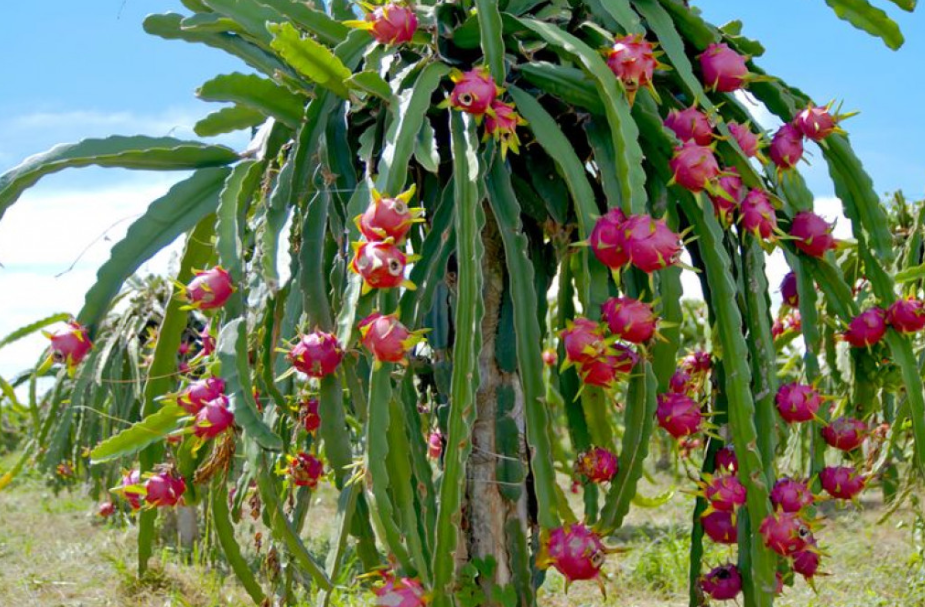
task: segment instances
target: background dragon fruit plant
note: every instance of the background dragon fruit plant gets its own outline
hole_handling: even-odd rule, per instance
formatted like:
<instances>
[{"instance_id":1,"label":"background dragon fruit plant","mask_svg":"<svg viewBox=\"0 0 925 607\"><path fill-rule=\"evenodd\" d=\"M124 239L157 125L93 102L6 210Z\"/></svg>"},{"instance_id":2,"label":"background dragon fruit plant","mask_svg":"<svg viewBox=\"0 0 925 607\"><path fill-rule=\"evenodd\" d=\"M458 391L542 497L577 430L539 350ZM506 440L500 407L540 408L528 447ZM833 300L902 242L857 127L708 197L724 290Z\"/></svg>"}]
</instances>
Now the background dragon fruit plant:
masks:
<instances>
[{"instance_id":1,"label":"background dragon fruit plant","mask_svg":"<svg viewBox=\"0 0 925 607\"><path fill-rule=\"evenodd\" d=\"M480 563L477 587L485 602L532 606L550 568L572 583L606 583L612 535L628 514L652 444L666 444L696 471L690 574L691 605L744 596L744 605L767 606L800 576L811 582L824 562L825 531L815 523L817 500L853 500L874 481L894 496L900 483L897 461L909 454L911 472L925 465L925 399L915 348L924 326L922 214L898 199L887 214L848 142L844 113L763 72L754 60L764 50L732 24L717 29L681 0L395 2L364 5L362 15L346 1L183 0L189 14L152 15L144 26L153 35L209 45L241 59L248 72L220 75L201 86L199 97L231 104L198 122L201 137L250 128L254 139L247 151L170 138L114 137L56 147L0 176L0 216L43 175L79 165L192 171L136 221L100 270L83 309L55 334L36 368L3 387L53 374L56 384L41 400L32 390L32 438L18 468L32 460L48 470L74 466L138 517L139 571L153 553L158 510L202 505L210 535L255 603L294 602L307 591L325 606L350 554L380 605L460 605L470 565ZM808 152L827 166L852 229L852 240L836 242L797 169ZM187 242L173 285L149 285L126 313L111 312L131 275L157 251L184 234ZM337 488L337 525L324 563L305 547L315 490L323 481ZM235 531L246 505L265 524L278 567L258 574L248 564ZM839 15L898 47L896 25L866 1L828 0ZM710 335L690 336L681 304L681 272L695 272L702 286ZM772 319L765 261L778 248L790 267L780 316ZM776 133L761 133L739 91L754 96L785 123ZM704 563L703 537L736 547L729 563ZM136 424L121 430L100 421L83 402ZM54 317L23 328L12 339L66 318ZM568 500L564 488L573 481L581 500Z\"/></svg>"}]
</instances>

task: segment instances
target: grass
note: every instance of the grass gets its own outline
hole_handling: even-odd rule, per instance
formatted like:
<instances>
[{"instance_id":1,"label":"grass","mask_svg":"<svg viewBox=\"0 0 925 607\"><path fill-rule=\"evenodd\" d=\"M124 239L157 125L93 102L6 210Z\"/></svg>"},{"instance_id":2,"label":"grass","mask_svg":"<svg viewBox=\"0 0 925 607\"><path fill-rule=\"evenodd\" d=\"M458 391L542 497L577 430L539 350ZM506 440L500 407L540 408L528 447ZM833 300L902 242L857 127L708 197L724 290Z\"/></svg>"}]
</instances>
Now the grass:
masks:
<instances>
[{"instance_id":1,"label":"grass","mask_svg":"<svg viewBox=\"0 0 925 607\"><path fill-rule=\"evenodd\" d=\"M252 604L235 580L219 571L189 562L203 562L206 558L184 556L171 549L162 549L147 576L139 581L135 576L135 527L101 521L95 513L95 503L77 492L54 496L38 479L25 476L0 496L0 604L46 607L134 606L143 607L222 607ZM816 593L800 579L775 604L787 607L925 607L925 520L910 509L900 510L886 525L875 524L884 511L876 490L871 490L861 510L825 505L823 526L816 534L827 554L822 569L830 575L816 578ZM634 507L623 529L609 542L630 549L627 553L610 557L605 568L607 597L603 600L594 584L576 583L565 596L563 577L551 571L540 594L541 605L552 607L646 607L687 605L687 589L689 537L686 522L692 507L692 497L678 492L665 506L650 510ZM312 505L307 527L310 549L322 555L333 515L327 499ZM341 581L346 585L331 603L337 607L350 607L372 604L370 595L361 591L353 578ZM732 557L731 549L707 544L706 560L716 565ZM665 486L644 486L643 491L649 495L663 491ZM254 528L242 529L241 542L246 546ZM255 556L255 566L263 561Z\"/></svg>"}]
</instances>

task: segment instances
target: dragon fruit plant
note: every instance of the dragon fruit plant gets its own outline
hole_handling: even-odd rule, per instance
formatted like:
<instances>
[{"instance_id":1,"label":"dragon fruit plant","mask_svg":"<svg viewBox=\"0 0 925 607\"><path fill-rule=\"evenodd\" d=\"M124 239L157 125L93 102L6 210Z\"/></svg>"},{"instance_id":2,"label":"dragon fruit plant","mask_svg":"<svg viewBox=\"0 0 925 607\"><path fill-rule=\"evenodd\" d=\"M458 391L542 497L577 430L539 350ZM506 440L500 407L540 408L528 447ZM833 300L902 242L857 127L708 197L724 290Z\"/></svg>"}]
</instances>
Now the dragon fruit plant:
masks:
<instances>
[{"instance_id":1,"label":"dragon fruit plant","mask_svg":"<svg viewBox=\"0 0 925 607\"><path fill-rule=\"evenodd\" d=\"M185 14L151 15L143 25L151 35L207 45L242 62L239 70L204 82L198 97L227 104L195 125L201 138L244 129L253 134L247 150L168 137L111 137L57 147L0 175L0 218L28 187L50 172L89 165L179 171L177 183L134 222L101 268L80 312L36 322L11 338L58 324L41 364L22 377L55 376L53 388L38 400L25 462L114 490L97 496L136 519L140 573L154 554L158 513L180 507L204 513L206 554L221 555L256 604L330 604L350 578L379 606L463 606L464 572L480 563L479 590L519 607L532 607L546 579L611 587L618 558L613 533L624 524L643 474L655 471L651 450L676 455L701 483L681 478L698 497L691 525L690 604L743 597L745 606L769 607L781 585L820 579L826 537L815 521L817 500L857 500L862 491L891 483L879 466L900 465L902 444L913 466L925 466L925 403L916 353L925 323L921 281L908 269L922 267L921 212L898 200L885 208L847 139L845 115L761 70L762 47L731 27L717 28L684 0L589 2L398 0L361 3L282 0L184 0ZM800 174L802 158L828 165L852 235L837 243ZM179 237L186 243L174 277L146 281L131 277L154 253ZM251 515L268 528L260 546L280 567L251 568L239 526ZM702 315L684 314L682 276L700 280L705 295ZM785 126L766 133L737 95L745 90ZM311 523L316 500L330 499L337 523L327 538ZM740 552L737 564L705 563L702 537ZM780 286L768 282L766 267L775 252L792 271ZM866 26L896 46L895 26L885 18ZM561 472L572 473L577 500L566 500ZM331 546L324 562L305 545ZM879 457L888 428L891 458ZM841 15L850 2L828 0ZM775 319L770 302L786 302Z\"/></svg>"}]
</instances>

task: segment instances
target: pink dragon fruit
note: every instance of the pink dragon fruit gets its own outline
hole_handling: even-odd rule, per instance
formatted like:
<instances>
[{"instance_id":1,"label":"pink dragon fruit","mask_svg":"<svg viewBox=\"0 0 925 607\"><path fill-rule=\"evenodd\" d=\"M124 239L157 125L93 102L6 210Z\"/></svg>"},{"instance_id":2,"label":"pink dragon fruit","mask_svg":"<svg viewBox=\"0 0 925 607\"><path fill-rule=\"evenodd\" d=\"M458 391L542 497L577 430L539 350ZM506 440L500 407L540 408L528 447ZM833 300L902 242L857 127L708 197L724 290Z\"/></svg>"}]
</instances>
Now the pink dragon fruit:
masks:
<instances>
[{"instance_id":1,"label":"pink dragon fruit","mask_svg":"<svg viewBox=\"0 0 925 607\"><path fill-rule=\"evenodd\" d=\"M214 353L216 345L215 339L211 332L210 328L207 324L199 334L201 345L203 355L208 356Z\"/></svg>"},{"instance_id":2,"label":"pink dragon fruit","mask_svg":"<svg viewBox=\"0 0 925 607\"><path fill-rule=\"evenodd\" d=\"M600 358L606 349L603 333L599 323L583 317L578 317L572 321L568 321L566 329L562 331L560 335L563 340L567 360L571 363L585 363Z\"/></svg>"},{"instance_id":3,"label":"pink dragon fruit","mask_svg":"<svg viewBox=\"0 0 925 607\"><path fill-rule=\"evenodd\" d=\"M629 297L615 297L607 300L602 306L602 316L613 334L628 342L639 344L647 342L655 335L658 321L652 310L651 305Z\"/></svg>"},{"instance_id":4,"label":"pink dragon fruit","mask_svg":"<svg viewBox=\"0 0 925 607\"><path fill-rule=\"evenodd\" d=\"M693 141L697 144L703 146L709 145L713 139L713 127L708 117L695 107L690 107L683 110L672 109L664 121L664 125L673 132L682 142Z\"/></svg>"},{"instance_id":5,"label":"pink dragon fruit","mask_svg":"<svg viewBox=\"0 0 925 607\"><path fill-rule=\"evenodd\" d=\"M791 271L785 275L780 285L780 290L784 303L791 307L796 308L799 306L799 297L797 279L796 274Z\"/></svg>"},{"instance_id":6,"label":"pink dragon fruit","mask_svg":"<svg viewBox=\"0 0 925 607\"><path fill-rule=\"evenodd\" d=\"M708 194L713 205L714 213L723 225L728 227L735 221L735 217L745 193L743 183L737 169L733 168L724 169L723 174L718 180L715 193Z\"/></svg>"},{"instance_id":7,"label":"pink dragon fruit","mask_svg":"<svg viewBox=\"0 0 925 607\"><path fill-rule=\"evenodd\" d=\"M428 438L428 456L434 459L439 459L443 451L444 438L442 433L438 431L433 431Z\"/></svg>"},{"instance_id":8,"label":"pink dragon fruit","mask_svg":"<svg viewBox=\"0 0 925 607\"><path fill-rule=\"evenodd\" d=\"M115 504L111 501L105 501L98 506L97 515L104 519L112 517L116 513L116 508Z\"/></svg>"},{"instance_id":9,"label":"pink dragon fruit","mask_svg":"<svg viewBox=\"0 0 925 607\"><path fill-rule=\"evenodd\" d=\"M377 362L383 362L404 363L408 352L423 339L421 332L411 332L401 323L395 315L383 315L376 312L361 320L358 326L361 336L362 344L370 351Z\"/></svg>"},{"instance_id":10,"label":"pink dragon fruit","mask_svg":"<svg viewBox=\"0 0 925 607\"><path fill-rule=\"evenodd\" d=\"M769 150L769 155L772 161L781 170L793 169L802 158L804 151L803 138L802 133L792 124L789 123L782 126L777 132L772 139Z\"/></svg>"},{"instance_id":11,"label":"pink dragon fruit","mask_svg":"<svg viewBox=\"0 0 925 607\"><path fill-rule=\"evenodd\" d=\"M589 243L596 258L607 267L615 270L621 268L629 262L629 254L623 249L622 230L623 223L627 220L621 209L613 208L597 220L589 238Z\"/></svg>"},{"instance_id":12,"label":"pink dragon fruit","mask_svg":"<svg viewBox=\"0 0 925 607\"><path fill-rule=\"evenodd\" d=\"M794 382L781 385L778 390L775 400L780 416L788 423L800 423L812 420L822 403L823 399L811 385Z\"/></svg>"},{"instance_id":13,"label":"pink dragon fruit","mask_svg":"<svg viewBox=\"0 0 925 607\"><path fill-rule=\"evenodd\" d=\"M727 125L731 134L738 144L744 153L746 157L752 158L758 155L760 148L760 137L751 131L751 129L746 125L739 124L735 122L729 122Z\"/></svg>"},{"instance_id":14,"label":"pink dragon fruit","mask_svg":"<svg viewBox=\"0 0 925 607\"><path fill-rule=\"evenodd\" d=\"M821 141L837 131L838 117L832 114L829 107L825 106L816 106L809 104L807 108L801 111L796 117L793 122L794 126L800 131L803 136L817 142Z\"/></svg>"},{"instance_id":15,"label":"pink dragon fruit","mask_svg":"<svg viewBox=\"0 0 925 607\"><path fill-rule=\"evenodd\" d=\"M295 486L315 488L324 472L324 466L322 462L313 455L305 452L300 452L295 456L287 456L289 465L286 471Z\"/></svg>"},{"instance_id":16,"label":"pink dragon fruit","mask_svg":"<svg viewBox=\"0 0 925 607\"><path fill-rule=\"evenodd\" d=\"M607 65L615 75L623 84L627 92L631 105L638 89L651 86L654 72L658 64L653 44L647 41L640 35L629 35L616 39L612 48L607 53Z\"/></svg>"},{"instance_id":17,"label":"pink dragon fruit","mask_svg":"<svg viewBox=\"0 0 925 607\"><path fill-rule=\"evenodd\" d=\"M395 243L402 243L414 223L419 221L424 209L408 207L410 200L414 197L415 187L413 184L408 190L393 198L383 196L375 190L372 191L372 201L364 213L356 217L356 224L363 235L367 240L375 242L390 239Z\"/></svg>"},{"instance_id":18,"label":"pink dragon fruit","mask_svg":"<svg viewBox=\"0 0 925 607\"><path fill-rule=\"evenodd\" d=\"M733 512L729 511L715 510L702 516L701 521L704 531L709 538L714 542L720 544L733 545L737 543L737 527L733 516Z\"/></svg>"},{"instance_id":19,"label":"pink dragon fruit","mask_svg":"<svg viewBox=\"0 0 925 607\"><path fill-rule=\"evenodd\" d=\"M606 556L606 550L598 534L593 531L583 524L577 523L552 530L544 546L540 561L545 564L554 566L566 579L568 584L577 580L586 580L597 579Z\"/></svg>"},{"instance_id":20,"label":"pink dragon fruit","mask_svg":"<svg viewBox=\"0 0 925 607\"><path fill-rule=\"evenodd\" d=\"M715 568L705 575L700 578L700 587L706 595L715 600L730 600L735 599L742 589L742 577L736 565L732 564L726 564Z\"/></svg>"},{"instance_id":21,"label":"pink dragon fruit","mask_svg":"<svg viewBox=\"0 0 925 607\"><path fill-rule=\"evenodd\" d=\"M405 279L405 270L408 260L400 248L390 241L382 242L362 242L354 243L355 253L351 265L351 269L362 277L364 282L363 289L364 293L374 289L387 289L402 286L413 288L412 284Z\"/></svg>"},{"instance_id":22,"label":"pink dragon fruit","mask_svg":"<svg viewBox=\"0 0 925 607\"><path fill-rule=\"evenodd\" d=\"M552 367L556 365L558 361L558 355L555 349L549 348L544 349L541 355L543 362L544 366Z\"/></svg>"},{"instance_id":23,"label":"pink dragon fruit","mask_svg":"<svg viewBox=\"0 0 925 607\"><path fill-rule=\"evenodd\" d=\"M749 191L740 205L740 218L743 230L765 240L771 238L777 226L777 221L774 207L768 195L765 191L756 188Z\"/></svg>"},{"instance_id":24,"label":"pink dragon fruit","mask_svg":"<svg viewBox=\"0 0 925 607\"><path fill-rule=\"evenodd\" d=\"M195 436L207 440L212 439L233 426L234 420L234 415L228 408L228 398L222 395L217 398L206 403L196 415L196 419L193 427Z\"/></svg>"},{"instance_id":25,"label":"pink dragon fruit","mask_svg":"<svg viewBox=\"0 0 925 607\"><path fill-rule=\"evenodd\" d=\"M335 372L343 357L343 352L335 334L317 330L312 333L306 335L288 352L287 357L297 370L311 377L322 378Z\"/></svg>"},{"instance_id":26,"label":"pink dragon fruit","mask_svg":"<svg viewBox=\"0 0 925 607\"><path fill-rule=\"evenodd\" d=\"M579 364L579 374L583 382L588 385L601 387L606 389L611 387L618 377L621 364L620 360L615 356L611 354L606 354L597 358L586 361Z\"/></svg>"},{"instance_id":27,"label":"pink dragon fruit","mask_svg":"<svg viewBox=\"0 0 925 607\"><path fill-rule=\"evenodd\" d=\"M165 471L166 472L160 472L150 477L145 483L145 501L150 505L157 507L172 507L179 503L186 489L186 483L182 476L175 475L174 473Z\"/></svg>"},{"instance_id":28,"label":"pink dragon fruit","mask_svg":"<svg viewBox=\"0 0 925 607\"><path fill-rule=\"evenodd\" d=\"M87 328L73 320L67 323L67 329L60 329L53 333L44 333L51 340L50 354L54 362L65 364L69 371L73 371L92 349L92 343L89 338Z\"/></svg>"},{"instance_id":29,"label":"pink dragon fruit","mask_svg":"<svg viewBox=\"0 0 925 607\"><path fill-rule=\"evenodd\" d=\"M737 472L738 468L738 463L736 453L731 445L727 445L717 451L714 457L714 463L715 469L722 471L727 471L733 474Z\"/></svg>"},{"instance_id":30,"label":"pink dragon fruit","mask_svg":"<svg viewBox=\"0 0 925 607\"><path fill-rule=\"evenodd\" d=\"M500 144L502 158L506 157L508 150L518 155L520 143L516 130L518 126L526 125L527 123L515 110L514 106L496 99L492 104L485 121L485 139L490 137Z\"/></svg>"},{"instance_id":31,"label":"pink dragon fruit","mask_svg":"<svg viewBox=\"0 0 925 607\"><path fill-rule=\"evenodd\" d=\"M226 303L235 290L230 274L219 265L209 270L197 272L193 280L185 287L183 295L188 302L190 308L205 310L220 308Z\"/></svg>"},{"instance_id":32,"label":"pink dragon fruit","mask_svg":"<svg viewBox=\"0 0 925 607\"><path fill-rule=\"evenodd\" d=\"M646 273L651 273L669 266L675 264L681 251L680 236L669 228L664 219L657 220L648 215L632 215L623 223L620 233L621 248L627 254L632 265Z\"/></svg>"},{"instance_id":33,"label":"pink dragon fruit","mask_svg":"<svg viewBox=\"0 0 925 607\"><path fill-rule=\"evenodd\" d=\"M122 494L129 503L133 510L139 510L141 507L141 500L145 492L141 486L141 478L139 470L133 469L125 474L122 478L120 489Z\"/></svg>"},{"instance_id":34,"label":"pink dragon fruit","mask_svg":"<svg viewBox=\"0 0 925 607\"><path fill-rule=\"evenodd\" d=\"M223 379L215 377L211 377L197 380L189 384L187 388L179 393L176 398L176 403L191 415L196 415L208 401L212 401L224 395L225 387L225 383Z\"/></svg>"},{"instance_id":35,"label":"pink dragon fruit","mask_svg":"<svg viewBox=\"0 0 925 607\"><path fill-rule=\"evenodd\" d=\"M370 25L370 32L377 42L386 45L397 45L406 43L412 40L418 25L417 18L412 8L396 2L393 2L377 7L366 15L365 19Z\"/></svg>"},{"instance_id":36,"label":"pink dragon fruit","mask_svg":"<svg viewBox=\"0 0 925 607\"><path fill-rule=\"evenodd\" d=\"M486 67L477 67L467 72L453 75L452 78L455 85L451 93L449 103L451 107L480 117L489 111L498 94L499 90Z\"/></svg>"},{"instance_id":37,"label":"pink dragon fruit","mask_svg":"<svg viewBox=\"0 0 925 607\"><path fill-rule=\"evenodd\" d=\"M792 563L793 571L803 576L810 581L817 573L819 569L821 558L820 554L816 545L815 538L807 543L807 547L792 554Z\"/></svg>"},{"instance_id":38,"label":"pink dragon fruit","mask_svg":"<svg viewBox=\"0 0 925 607\"><path fill-rule=\"evenodd\" d=\"M784 512L791 513L797 513L814 502L814 496L805 483L788 477L782 477L776 481L770 493L770 499L775 508Z\"/></svg>"},{"instance_id":39,"label":"pink dragon fruit","mask_svg":"<svg viewBox=\"0 0 925 607\"><path fill-rule=\"evenodd\" d=\"M782 512L775 512L767 516L760 525L759 531L763 538L765 546L782 556L789 556L798 551L803 550L812 536L809 528L803 520L796 513Z\"/></svg>"},{"instance_id":40,"label":"pink dragon fruit","mask_svg":"<svg viewBox=\"0 0 925 607\"><path fill-rule=\"evenodd\" d=\"M692 192L697 193L709 188L713 182L720 174L720 169L712 148L698 145L694 141L690 141L675 149L670 165L674 182Z\"/></svg>"},{"instance_id":41,"label":"pink dragon fruit","mask_svg":"<svg viewBox=\"0 0 925 607\"><path fill-rule=\"evenodd\" d=\"M868 433L868 426L862 421L854 418L842 416L836 419L822 429L821 433L826 443L831 446L837 449L848 452L856 449L862 445Z\"/></svg>"},{"instance_id":42,"label":"pink dragon fruit","mask_svg":"<svg viewBox=\"0 0 925 607\"><path fill-rule=\"evenodd\" d=\"M658 403L656 413L659 425L675 438L679 438L693 434L700 431L703 419L700 405L687 395L671 393L658 395Z\"/></svg>"},{"instance_id":43,"label":"pink dragon fruit","mask_svg":"<svg viewBox=\"0 0 925 607\"><path fill-rule=\"evenodd\" d=\"M852 467L842 466L828 466L821 471L819 477L822 486L825 491L834 498L847 500L852 499L864 489L866 484L867 478Z\"/></svg>"},{"instance_id":44,"label":"pink dragon fruit","mask_svg":"<svg viewBox=\"0 0 925 607\"><path fill-rule=\"evenodd\" d=\"M746 497L746 489L741 483L736 476L730 475L717 475L709 479L704 488L704 496L710 503L711 508L715 510L729 512L733 511L736 506L740 506L745 503Z\"/></svg>"},{"instance_id":45,"label":"pink dragon fruit","mask_svg":"<svg viewBox=\"0 0 925 607\"><path fill-rule=\"evenodd\" d=\"M669 389L672 393L683 394L687 394L691 392L693 388L693 380L689 373L688 373L682 369L677 369L669 380Z\"/></svg>"},{"instance_id":46,"label":"pink dragon fruit","mask_svg":"<svg viewBox=\"0 0 925 607\"><path fill-rule=\"evenodd\" d=\"M700 375L709 373L712 367L712 362L710 353L704 350L694 350L687 355L681 362L681 368L693 375Z\"/></svg>"},{"instance_id":47,"label":"pink dragon fruit","mask_svg":"<svg viewBox=\"0 0 925 607\"><path fill-rule=\"evenodd\" d=\"M836 247L836 242L832 235L833 226L828 223L821 217L812 212L804 211L794 215L790 230L790 234L794 239L795 246L809 256L819 258L823 257L827 251Z\"/></svg>"},{"instance_id":48,"label":"pink dragon fruit","mask_svg":"<svg viewBox=\"0 0 925 607\"><path fill-rule=\"evenodd\" d=\"M887 316L886 311L878 307L874 307L861 313L850 322L847 329L843 334L843 339L852 346L858 348L871 346L880 342L886 334L887 326L886 320Z\"/></svg>"},{"instance_id":49,"label":"pink dragon fruit","mask_svg":"<svg viewBox=\"0 0 925 607\"><path fill-rule=\"evenodd\" d=\"M732 92L742 88L746 84L749 73L745 58L729 48L727 44L710 44L704 52L699 56L700 64L705 84L707 89L719 92Z\"/></svg>"},{"instance_id":50,"label":"pink dragon fruit","mask_svg":"<svg viewBox=\"0 0 925 607\"><path fill-rule=\"evenodd\" d=\"M321 420L319 413L320 401L315 397L310 397L300 405L300 420L305 431L310 434L313 434L320 428Z\"/></svg>"},{"instance_id":51,"label":"pink dragon fruit","mask_svg":"<svg viewBox=\"0 0 925 607\"><path fill-rule=\"evenodd\" d=\"M428 604L427 594L421 582L417 579L404 577L398 578L391 574L386 574L383 584L372 590L376 597L375 606L380 607L424 607Z\"/></svg>"},{"instance_id":52,"label":"pink dragon fruit","mask_svg":"<svg viewBox=\"0 0 925 607\"><path fill-rule=\"evenodd\" d=\"M599 484L611 481L618 471L618 460L616 455L603 447L593 447L578 456L575 466L577 473L587 478L589 482Z\"/></svg>"},{"instance_id":53,"label":"pink dragon fruit","mask_svg":"<svg viewBox=\"0 0 925 607\"><path fill-rule=\"evenodd\" d=\"M919 331L925 328L925 302L917 299L909 298L905 298L896 301L887 309L887 322L897 331L901 333L910 333Z\"/></svg>"}]
</instances>

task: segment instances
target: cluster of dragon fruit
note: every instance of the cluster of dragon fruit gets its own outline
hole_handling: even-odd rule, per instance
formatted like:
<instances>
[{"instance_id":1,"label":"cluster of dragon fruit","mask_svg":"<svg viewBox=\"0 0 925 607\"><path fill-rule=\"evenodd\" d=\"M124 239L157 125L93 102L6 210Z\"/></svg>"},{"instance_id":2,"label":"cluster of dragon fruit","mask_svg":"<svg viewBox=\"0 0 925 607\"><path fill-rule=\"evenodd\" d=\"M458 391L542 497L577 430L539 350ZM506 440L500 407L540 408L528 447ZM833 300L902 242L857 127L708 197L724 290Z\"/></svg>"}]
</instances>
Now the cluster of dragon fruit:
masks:
<instances>
[{"instance_id":1,"label":"cluster of dragon fruit","mask_svg":"<svg viewBox=\"0 0 925 607\"><path fill-rule=\"evenodd\" d=\"M720 224L772 246L786 239L804 256L821 257L838 246L830 224L812 211L798 212L785 226L779 225L773 195L760 188L747 189L735 168L721 166L713 149L720 130L729 133L747 159L773 164L780 175L792 170L804 155L804 140L820 142L839 130L840 117L828 106L809 106L775 132L767 146L748 124L724 123L695 106L669 111L663 123L679 142L669 163L674 183L698 196L705 193ZM600 322L584 315L573 318L558 334L565 353L563 368L574 367L583 383L613 395L660 337L658 304L625 296L611 297L600 307ZM810 583L819 574L822 556L816 537L815 504L823 499L856 500L869 478L857 465L825 466L816 478L777 478L770 495L774 511L760 524L761 541L781 557L776 593L798 573ZM362 290L412 289L407 266L414 261L406 237L415 224L423 221L423 210L410 207L414 186L404 193L372 193L372 201L355 222L363 239L353 245L352 271L362 280ZM684 241L665 221L646 214L627 215L614 207L598 219L586 243L596 259L618 276L630 267L649 275L679 263ZM666 392L657 396L657 424L685 450L700 446L703 435L718 438L723 429L710 422L713 360L707 351L695 350L681 360ZM195 374L214 353L215 342L206 329L194 359L182 361L183 387L163 400L183 408L190 423L167 442L193 434L197 448L235 433L235 420L222 378L209 372ZM484 66L454 73L445 106L472 115L503 152L519 152L518 128L526 124ZM826 422L819 410L839 402L810 384L795 382L782 384L774 399L782 424L810 424L826 443L855 463L872 430L865 421L844 415ZM306 379L291 411L305 435L313 436L322 424L316 382L336 372L348 348L335 334L314 329L293 339L285 353L293 369ZM746 487L738 480L736 453L729 444L714 453L712 473L702 475L697 493L706 505L699 520L706 536L717 544L734 545L738 542L737 512L747 499ZM539 567L555 567L569 582L599 579L608 549L593 526L576 523L543 531ZM886 309L873 306L854 318L841 334L852 348L873 348L892 330L905 333L925 329L925 303L906 297ZM359 342L376 364L405 363L425 332L409 330L394 312L375 311L357 324ZM661 67L655 45L638 35L617 38L607 53L607 63L631 101L641 88L653 89L653 74ZM127 471L117 491L133 509L171 507L182 503L187 483L168 462L151 472ZM743 89L755 76L748 72L747 59L723 44L712 44L698 59L705 89L727 93ZM376 7L357 24L384 45L396 46L412 42L418 23L413 9L399 2ZM209 315L218 312L237 291L231 276L221 266L199 272L179 293L188 307ZM428 602L421 581L386 572L374 591L379 605L414 607ZM51 357L72 371L92 348L87 329L74 322L51 337ZM578 483L610 483L618 473L618 455L594 446L576 457L575 474ZM315 488L326 472L318 452L289 453L279 470L293 486ZM736 598L744 581L732 561L704 572L699 581L703 594L716 601ZM792 313L774 324L773 337L800 331L798 282L791 272L780 285L785 309ZM439 459L444 438L436 431L427 438L430 456ZM546 351L543 362L557 364L554 351ZM106 502L100 513L110 515L115 506Z\"/></svg>"}]
</instances>

